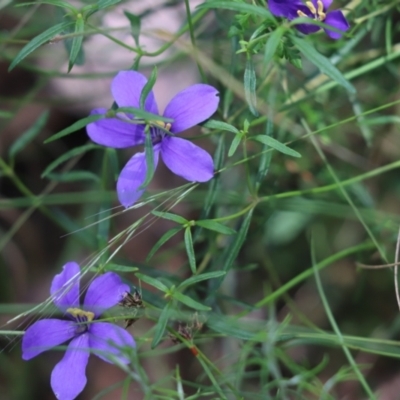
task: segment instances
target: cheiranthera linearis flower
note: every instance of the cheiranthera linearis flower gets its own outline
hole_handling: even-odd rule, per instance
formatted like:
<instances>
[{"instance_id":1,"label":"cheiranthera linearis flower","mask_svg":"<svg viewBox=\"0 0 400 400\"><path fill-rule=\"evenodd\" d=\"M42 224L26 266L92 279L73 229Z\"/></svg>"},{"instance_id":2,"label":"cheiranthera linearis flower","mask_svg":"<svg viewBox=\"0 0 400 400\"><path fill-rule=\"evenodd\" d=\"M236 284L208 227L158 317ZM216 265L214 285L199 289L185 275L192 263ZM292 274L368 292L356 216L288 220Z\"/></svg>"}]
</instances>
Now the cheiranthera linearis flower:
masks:
<instances>
[{"instance_id":1,"label":"cheiranthera linearis flower","mask_svg":"<svg viewBox=\"0 0 400 400\"><path fill-rule=\"evenodd\" d=\"M97 321L104 311L118 304L129 290L129 286L123 283L118 275L113 272L108 272L95 278L88 287L82 307L79 303L80 289L80 266L74 262L69 262L64 265L62 272L54 277L50 290L52 299L54 303L67 319L43 319L36 322L27 329L22 340L22 359L28 360L52 348L60 345L70 340L66 352L62 359L54 368L51 375L51 386L57 399L62 400L73 400L81 393L87 382L85 370L91 352L103 360L110 363L128 364L130 361L126 354L129 349L135 347L135 342L133 338L126 330L112 323Z\"/></svg>"}]
</instances>

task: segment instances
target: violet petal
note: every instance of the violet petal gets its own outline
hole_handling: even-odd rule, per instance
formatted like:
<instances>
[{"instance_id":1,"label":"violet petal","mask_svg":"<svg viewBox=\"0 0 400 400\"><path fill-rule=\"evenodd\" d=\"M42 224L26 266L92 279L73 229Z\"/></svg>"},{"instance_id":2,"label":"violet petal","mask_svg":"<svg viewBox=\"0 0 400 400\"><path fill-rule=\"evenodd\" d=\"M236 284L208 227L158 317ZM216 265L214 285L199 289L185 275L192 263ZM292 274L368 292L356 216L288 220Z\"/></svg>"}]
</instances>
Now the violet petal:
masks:
<instances>
[{"instance_id":1,"label":"violet petal","mask_svg":"<svg viewBox=\"0 0 400 400\"><path fill-rule=\"evenodd\" d=\"M329 8L333 1L334 0L321 0L323 4L324 8L323 8L325 12L328 8ZM318 9L318 5L317 1L319 0L313 0L314 6L315 4L316 9Z\"/></svg>"},{"instance_id":2,"label":"violet petal","mask_svg":"<svg viewBox=\"0 0 400 400\"><path fill-rule=\"evenodd\" d=\"M294 27L304 34L308 35L309 34L314 33L320 30L321 28L320 26L311 24L299 24Z\"/></svg>"},{"instance_id":3,"label":"violet petal","mask_svg":"<svg viewBox=\"0 0 400 400\"><path fill-rule=\"evenodd\" d=\"M119 107L132 107L139 108L140 104L140 98L143 88L147 82L147 78L139 72L130 70L131 71L122 71L117 74L113 80L111 86L111 91L116 102ZM152 90L147 97L145 104L145 110L154 114L159 114L157 105Z\"/></svg>"},{"instance_id":4,"label":"violet petal","mask_svg":"<svg viewBox=\"0 0 400 400\"><path fill-rule=\"evenodd\" d=\"M66 308L73 307L79 307L79 289L80 273L80 269L79 265L75 262L67 262L63 267L63 271L59 274L54 277L52 283L50 291L53 301L61 310L65 311Z\"/></svg>"},{"instance_id":5,"label":"violet petal","mask_svg":"<svg viewBox=\"0 0 400 400\"><path fill-rule=\"evenodd\" d=\"M290 1L284 0L268 0L268 7L270 11L274 16L287 18L291 20L298 17L297 11L300 10L305 11L306 6L299 0Z\"/></svg>"},{"instance_id":6,"label":"violet petal","mask_svg":"<svg viewBox=\"0 0 400 400\"><path fill-rule=\"evenodd\" d=\"M324 22L326 24L336 28L343 32L347 31L350 27L349 23L348 22L343 14L340 10L336 10L328 13ZM340 39L342 36L342 34L338 32L327 29L324 29L326 33L330 38L335 39Z\"/></svg>"},{"instance_id":7,"label":"violet petal","mask_svg":"<svg viewBox=\"0 0 400 400\"><path fill-rule=\"evenodd\" d=\"M145 189L138 190L139 188L144 182L146 178L147 168L146 160L144 152L138 152L128 162L122 170L117 181L117 192L120 203L125 207L128 207L135 203L141 196L144 193ZM154 168L156 168L158 162L160 147L158 144L153 147L154 151Z\"/></svg>"},{"instance_id":8,"label":"violet petal","mask_svg":"<svg viewBox=\"0 0 400 400\"><path fill-rule=\"evenodd\" d=\"M184 139L170 136L163 138L161 150L161 155L164 162L169 169L177 175L182 177L188 181L203 182L210 180L214 175L214 166L212 157L206 151L189 141Z\"/></svg>"},{"instance_id":9,"label":"violet petal","mask_svg":"<svg viewBox=\"0 0 400 400\"><path fill-rule=\"evenodd\" d=\"M123 351L124 348L128 349L136 346L134 339L126 330L114 324L103 322L97 322L90 325L89 332L89 344L93 353L103 360L107 362L113 363L113 359L117 358L118 362L124 364L128 364L131 360L126 356Z\"/></svg>"},{"instance_id":10,"label":"violet petal","mask_svg":"<svg viewBox=\"0 0 400 400\"><path fill-rule=\"evenodd\" d=\"M180 92L170 101L165 110L164 115L165 117L174 119L173 120L171 128L171 132L175 133L179 133L200 123L211 117L214 114L218 107L219 101L219 93L214 87L204 84L197 84L189 87Z\"/></svg>"},{"instance_id":11,"label":"violet petal","mask_svg":"<svg viewBox=\"0 0 400 400\"><path fill-rule=\"evenodd\" d=\"M80 335L71 341L63 358L54 368L51 375L51 385L56 398L60 400L73 400L82 392L87 382L86 374L85 370L87 365L90 353L89 344L89 337L88 333Z\"/></svg>"},{"instance_id":12,"label":"violet petal","mask_svg":"<svg viewBox=\"0 0 400 400\"><path fill-rule=\"evenodd\" d=\"M113 272L108 272L95 278L88 287L84 302L84 309L90 311L94 312L96 316L99 316L103 311L116 305L122 298L125 293L131 291L128 285L123 283L119 275Z\"/></svg>"},{"instance_id":13,"label":"violet petal","mask_svg":"<svg viewBox=\"0 0 400 400\"><path fill-rule=\"evenodd\" d=\"M113 148L124 148L133 146L144 143L144 124L132 124L126 117L127 123L117 118L105 118L88 124L86 128L88 136L94 142L101 145ZM91 110L91 115L100 114L104 114L108 111L102 108Z\"/></svg>"},{"instance_id":14,"label":"violet petal","mask_svg":"<svg viewBox=\"0 0 400 400\"><path fill-rule=\"evenodd\" d=\"M22 357L24 360L28 360L38 355L43 352L48 350L65 342L75 336L76 328L76 324L71 321L67 321L56 319L44 319L36 322L27 329L22 339Z\"/></svg>"}]
</instances>

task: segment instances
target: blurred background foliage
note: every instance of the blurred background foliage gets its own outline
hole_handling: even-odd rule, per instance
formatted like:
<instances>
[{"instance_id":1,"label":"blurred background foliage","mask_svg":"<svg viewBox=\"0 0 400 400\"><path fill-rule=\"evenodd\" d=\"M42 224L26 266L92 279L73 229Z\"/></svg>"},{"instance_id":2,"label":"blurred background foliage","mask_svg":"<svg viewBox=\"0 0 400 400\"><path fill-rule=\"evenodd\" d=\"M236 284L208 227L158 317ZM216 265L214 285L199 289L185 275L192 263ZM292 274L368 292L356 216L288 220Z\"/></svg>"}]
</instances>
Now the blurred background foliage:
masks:
<instances>
[{"instance_id":1,"label":"blurred background foliage","mask_svg":"<svg viewBox=\"0 0 400 400\"><path fill-rule=\"evenodd\" d=\"M21 360L19 332L50 309L44 305L21 319L7 321L48 298L51 279L66 261L74 259L92 271L115 270L141 291L146 308L130 329L139 346L129 374L92 357L88 367L88 385L78 399L220 399L301 399L372 398L392 400L400 398L400 324L392 268L364 268L394 263L399 222L400 110L399 60L400 54L399 1L359 0L333 2L333 8L342 8L352 27L342 39L334 42L320 32L303 39L287 21L271 18L264 1L123 1L37 2L27 5L11 0L2 0L0 6L0 318L3 334L0 338L0 399L52 399L49 375L60 354L51 351L27 363ZM218 88L222 102L214 119L184 135L212 152L218 174L209 184L188 184L162 167L155 175L139 207L123 211L116 201L115 178L132 152L101 148L90 143L83 125L55 141L43 142L81 120L95 107L111 107L110 80L120 70L135 68L149 76L155 65L159 74L154 90L161 109L178 91L196 82L206 82ZM198 273L214 273L213 278L175 289L165 298L156 281L175 286L192 276L195 262ZM56 29L9 71L10 65L30 41L61 23L62 29ZM189 221L213 220L224 226L209 230L194 222L188 227L163 212L175 213ZM213 311L204 311L179 300L180 292ZM178 333L187 337L175 344L170 338ZM268 140L267 136L289 146L282 148ZM156 242L164 244L149 258Z\"/></svg>"}]
</instances>

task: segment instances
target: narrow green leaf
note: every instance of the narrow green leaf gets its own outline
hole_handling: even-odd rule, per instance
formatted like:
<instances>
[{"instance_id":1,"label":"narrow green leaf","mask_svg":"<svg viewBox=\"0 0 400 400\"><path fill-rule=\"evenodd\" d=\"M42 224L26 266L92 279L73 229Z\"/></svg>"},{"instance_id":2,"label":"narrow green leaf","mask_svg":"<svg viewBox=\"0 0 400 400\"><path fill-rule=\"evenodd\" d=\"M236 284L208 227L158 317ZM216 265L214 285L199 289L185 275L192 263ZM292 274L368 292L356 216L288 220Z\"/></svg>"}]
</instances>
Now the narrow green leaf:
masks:
<instances>
[{"instance_id":1,"label":"narrow green leaf","mask_svg":"<svg viewBox=\"0 0 400 400\"><path fill-rule=\"evenodd\" d=\"M246 63L244 75L244 83L245 97L250 110L253 115L257 117L259 115L257 109L256 83L256 74L254 66L252 59L249 58Z\"/></svg>"},{"instance_id":2,"label":"narrow green leaf","mask_svg":"<svg viewBox=\"0 0 400 400\"><path fill-rule=\"evenodd\" d=\"M93 144L88 144L86 145L80 146L73 149L65 153L47 166L47 167L41 176L42 178L46 176L59 165L73 157L94 149L100 149L100 146Z\"/></svg>"},{"instance_id":3,"label":"narrow green leaf","mask_svg":"<svg viewBox=\"0 0 400 400\"><path fill-rule=\"evenodd\" d=\"M81 49L82 44L83 40L83 34L85 26L85 23L83 18L81 14L78 14L75 25L75 29L74 33L78 36L74 36L71 47L70 51L69 58L68 72L70 72L76 60Z\"/></svg>"},{"instance_id":4,"label":"narrow green leaf","mask_svg":"<svg viewBox=\"0 0 400 400\"><path fill-rule=\"evenodd\" d=\"M166 212L161 212L153 210L152 213L154 215L164 219L170 220L182 225L188 223L188 220L178 215Z\"/></svg>"},{"instance_id":5,"label":"narrow green leaf","mask_svg":"<svg viewBox=\"0 0 400 400\"><path fill-rule=\"evenodd\" d=\"M44 111L38 118L31 127L22 134L12 145L9 150L9 154L10 158L15 158L16 154L28 145L42 130L46 124L49 116L49 111Z\"/></svg>"},{"instance_id":6,"label":"narrow green leaf","mask_svg":"<svg viewBox=\"0 0 400 400\"><path fill-rule=\"evenodd\" d=\"M229 245L225 247L225 249L218 261L218 268L219 266L219 262L221 262L223 271L228 272L233 266L234 262L237 258L240 250L246 238L252 217L254 208L252 208L245 217L239 230ZM209 287L209 295L207 298L207 303L210 304L212 303L215 297L216 292L222 283L223 279L224 278L220 277L210 282Z\"/></svg>"},{"instance_id":7,"label":"narrow green leaf","mask_svg":"<svg viewBox=\"0 0 400 400\"><path fill-rule=\"evenodd\" d=\"M58 34L65 30L71 25L71 22L63 22L48 29L40 34L34 38L27 44L23 47L9 66L8 71L10 71L25 58L31 53L39 47L54 38Z\"/></svg>"},{"instance_id":8,"label":"narrow green leaf","mask_svg":"<svg viewBox=\"0 0 400 400\"><path fill-rule=\"evenodd\" d=\"M243 136L241 135L243 134L237 134L233 139L230 147L228 153L228 157L229 157L233 156L241 142Z\"/></svg>"},{"instance_id":9,"label":"narrow green leaf","mask_svg":"<svg viewBox=\"0 0 400 400\"><path fill-rule=\"evenodd\" d=\"M214 271L216 272L211 272L193 276L182 282L178 287L180 289L185 288L189 286L205 280L213 279L224 275L227 273L224 271Z\"/></svg>"},{"instance_id":10,"label":"narrow green leaf","mask_svg":"<svg viewBox=\"0 0 400 400\"><path fill-rule=\"evenodd\" d=\"M89 171L70 171L72 172L62 173L51 173L47 174L47 178L53 181L62 182L90 181L99 182L100 182L100 180L99 176Z\"/></svg>"},{"instance_id":11,"label":"narrow green leaf","mask_svg":"<svg viewBox=\"0 0 400 400\"><path fill-rule=\"evenodd\" d=\"M270 12L264 7L252 5L244 3L238 3L231 1L208 1L210 2L205 2L199 5L197 8L198 9L210 8L227 9L244 13L248 13L253 15L257 15L261 16L265 18L274 20L274 18Z\"/></svg>"},{"instance_id":12,"label":"narrow green leaf","mask_svg":"<svg viewBox=\"0 0 400 400\"><path fill-rule=\"evenodd\" d=\"M277 29L269 36L265 46L264 59L263 59L265 66L271 62L280 43L282 37L286 31L286 29L282 26Z\"/></svg>"},{"instance_id":13,"label":"narrow green leaf","mask_svg":"<svg viewBox=\"0 0 400 400\"><path fill-rule=\"evenodd\" d=\"M189 226L185 229L184 238L185 246L188 257L189 263L192 273L196 273L196 260L194 252L192 236L191 232L191 228Z\"/></svg>"},{"instance_id":14,"label":"narrow green leaf","mask_svg":"<svg viewBox=\"0 0 400 400\"><path fill-rule=\"evenodd\" d=\"M251 140L255 140L261 143L265 144L278 151L285 154L295 157L301 157L301 154L290 148L284 144L273 138L269 136L265 135L257 135L249 138Z\"/></svg>"},{"instance_id":15,"label":"narrow green leaf","mask_svg":"<svg viewBox=\"0 0 400 400\"><path fill-rule=\"evenodd\" d=\"M83 46L81 46L74 62L74 65L84 65L85 61L85 55L83 50ZM73 43L75 38L73 37L68 37L63 40L64 47L68 55L72 54L71 53ZM69 28L71 29L65 30L65 34L71 33L75 32L74 31L73 27Z\"/></svg>"},{"instance_id":16,"label":"narrow green leaf","mask_svg":"<svg viewBox=\"0 0 400 400\"><path fill-rule=\"evenodd\" d=\"M108 271L127 272L134 272L139 270L139 268L135 267L122 265L111 263L106 265L105 270Z\"/></svg>"},{"instance_id":17,"label":"narrow green leaf","mask_svg":"<svg viewBox=\"0 0 400 400\"><path fill-rule=\"evenodd\" d=\"M217 196L217 190L220 180L221 174L217 174L211 181L207 195L204 204L203 212L201 216L202 218L206 218L209 214ZM225 144L224 135L220 135L218 139L218 144L216 150L214 154L214 163L216 170L221 169L224 164L225 158Z\"/></svg>"},{"instance_id":18,"label":"narrow green leaf","mask_svg":"<svg viewBox=\"0 0 400 400\"><path fill-rule=\"evenodd\" d=\"M239 130L235 127L234 126L224 122L220 121L213 120L209 120L203 124L202 125L203 127L211 129L215 129L224 131L228 131L232 132L236 134L239 134Z\"/></svg>"},{"instance_id":19,"label":"narrow green leaf","mask_svg":"<svg viewBox=\"0 0 400 400\"><path fill-rule=\"evenodd\" d=\"M152 286L163 292L167 292L169 290L167 286L162 283L159 279L156 279L146 275L139 273L137 273L136 276L139 279L146 283L147 283Z\"/></svg>"},{"instance_id":20,"label":"narrow green leaf","mask_svg":"<svg viewBox=\"0 0 400 400\"><path fill-rule=\"evenodd\" d=\"M225 317L221 315L219 316L211 316L207 321L207 326L211 329L217 332L227 335L227 337L232 337L244 340L254 340L258 333L263 330L261 325L253 321L249 324L250 321L237 320L237 319Z\"/></svg>"},{"instance_id":21,"label":"narrow green leaf","mask_svg":"<svg viewBox=\"0 0 400 400\"><path fill-rule=\"evenodd\" d=\"M99 114L95 115L91 115L80 120L74 123L70 126L69 127L62 130L44 141L45 144L59 139L83 128L90 123L106 118L106 115L100 114L102 115Z\"/></svg>"},{"instance_id":22,"label":"narrow green leaf","mask_svg":"<svg viewBox=\"0 0 400 400\"><path fill-rule=\"evenodd\" d=\"M339 84L346 88L349 92L353 93L357 92L354 87L331 62L329 59L319 53L309 42L294 35L292 35L291 38L293 42L304 56L313 64L320 69L320 71L328 76Z\"/></svg>"},{"instance_id":23,"label":"narrow green leaf","mask_svg":"<svg viewBox=\"0 0 400 400\"><path fill-rule=\"evenodd\" d=\"M220 223L213 220L198 220L200 221L196 221L196 225L198 225L206 229L218 232L227 235L235 234L237 232L236 231Z\"/></svg>"},{"instance_id":24,"label":"narrow green leaf","mask_svg":"<svg viewBox=\"0 0 400 400\"><path fill-rule=\"evenodd\" d=\"M155 329L154 337L151 346L152 350L153 349L159 344L163 336L169 319L171 306L171 302L168 302L162 311L156 324Z\"/></svg>"},{"instance_id":25,"label":"narrow green leaf","mask_svg":"<svg viewBox=\"0 0 400 400\"><path fill-rule=\"evenodd\" d=\"M149 79L144 86L141 93L139 102L141 110L145 110L145 103L147 98L149 94L153 88L157 78L157 67L154 67L151 74Z\"/></svg>"},{"instance_id":26,"label":"narrow green leaf","mask_svg":"<svg viewBox=\"0 0 400 400\"><path fill-rule=\"evenodd\" d=\"M181 227L177 227L168 231L158 240L149 253L146 258L146 262L148 262L163 244L165 243L183 228Z\"/></svg>"},{"instance_id":27,"label":"narrow green leaf","mask_svg":"<svg viewBox=\"0 0 400 400\"><path fill-rule=\"evenodd\" d=\"M120 3L123 0L99 0L97 4L99 10L104 9L113 5Z\"/></svg>"},{"instance_id":28,"label":"narrow green leaf","mask_svg":"<svg viewBox=\"0 0 400 400\"><path fill-rule=\"evenodd\" d=\"M127 11L124 11L125 16L127 17L130 23L132 35L135 41L137 47L138 45L139 47L139 38L141 27L141 18Z\"/></svg>"},{"instance_id":29,"label":"narrow green leaf","mask_svg":"<svg viewBox=\"0 0 400 400\"><path fill-rule=\"evenodd\" d=\"M144 181L141 185L137 190L142 190L146 188L147 186L151 181L154 175L155 170L154 157L154 153L151 133L149 130L145 133L145 143L144 148L145 148L146 170L146 176Z\"/></svg>"},{"instance_id":30,"label":"narrow green leaf","mask_svg":"<svg viewBox=\"0 0 400 400\"><path fill-rule=\"evenodd\" d=\"M259 163L258 171L255 180L255 187L257 192L260 187L262 182L267 174L269 169L272 157L272 152L265 151L270 147L266 144L264 144L263 149L263 153L260 158ZM265 135L271 137L273 133L273 123L269 118L266 122Z\"/></svg>"},{"instance_id":31,"label":"narrow green leaf","mask_svg":"<svg viewBox=\"0 0 400 400\"><path fill-rule=\"evenodd\" d=\"M75 13L79 10L67 2L60 0L40 0L42 1L34 2L28 2L16 4L14 7L22 7L30 5L49 4L58 7L64 8L73 12L74 13Z\"/></svg>"},{"instance_id":32,"label":"narrow green leaf","mask_svg":"<svg viewBox=\"0 0 400 400\"><path fill-rule=\"evenodd\" d=\"M192 299L188 296L177 291L173 293L173 298L181 302L191 308L201 311L207 311L211 310L211 307L205 306L202 304Z\"/></svg>"},{"instance_id":33,"label":"narrow green leaf","mask_svg":"<svg viewBox=\"0 0 400 400\"><path fill-rule=\"evenodd\" d=\"M117 112L122 112L130 114L134 114L135 118L138 119L142 119L145 121L153 122L155 121L170 122L170 123L174 121L173 119L160 116L161 115L153 114L151 113L143 110L143 109L132 107L120 107L115 110Z\"/></svg>"}]
</instances>

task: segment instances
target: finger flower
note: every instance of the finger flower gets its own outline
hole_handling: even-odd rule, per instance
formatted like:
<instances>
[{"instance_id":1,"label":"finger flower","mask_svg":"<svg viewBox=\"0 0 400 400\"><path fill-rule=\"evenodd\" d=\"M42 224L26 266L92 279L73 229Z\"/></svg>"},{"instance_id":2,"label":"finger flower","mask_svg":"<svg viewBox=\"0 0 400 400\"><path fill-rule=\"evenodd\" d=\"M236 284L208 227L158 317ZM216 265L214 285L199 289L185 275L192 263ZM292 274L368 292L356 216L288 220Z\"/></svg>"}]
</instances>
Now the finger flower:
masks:
<instances>
[{"instance_id":1,"label":"finger flower","mask_svg":"<svg viewBox=\"0 0 400 400\"><path fill-rule=\"evenodd\" d=\"M131 335L122 328L111 323L96 321L104 311L120 302L124 294L129 291L129 286L123 283L118 275L112 272L106 273L94 279L88 288L82 308L79 304L80 284L80 269L78 264L74 262L68 262L63 268L62 272L54 277L50 290L53 302L64 313L68 320L54 319L45 319L37 321L26 330L22 340L22 358L27 361L43 352L70 340L64 357L54 368L51 375L51 385L57 400L74 400L84 388L87 381L85 371L91 351L106 362L126 364L130 362L129 358L123 354L122 349L135 346L135 342Z\"/></svg>"},{"instance_id":2,"label":"finger flower","mask_svg":"<svg viewBox=\"0 0 400 400\"><path fill-rule=\"evenodd\" d=\"M348 30L350 26L344 15L340 10L336 10L329 12L325 11L329 8L333 0L312 0L303 2L300 0L268 0L268 7L272 14L278 17L283 17L292 20L299 17L308 17L314 20L322 22L339 30L344 32ZM311 24L299 24L294 26L304 34L308 34L316 32L321 29L319 26ZM328 36L333 39L340 39L342 35L340 32L324 29Z\"/></svg>"},{"instance_id":3,"label":"finger flower","mask_svg":"<svg viewBox=\"0 0 400 400\"><path fill-rule=\"evenodd\" d=\"M213 160L207 152L189 141L178 137L176 135L196 125L212 116L217 109L219 102L218 92L214 87L204 84L195 84L178 93L169 103L162 116L172 119L172 123L157 121L151 125L150 132L154 154L154 163L156 167L160 155L167 167L174 173L189 181L202 182L208 181L213 177L214 169ZM118 114L118 118L110 118L102 119L87 125L87 132L92 141L101 145L114 148L125 148L145 143L145 131L146 125L142 123L132 123L134 116L126 114L122 115ZM132 205L143 193L145 189L139 189L145 181L147 169L145 152L137 152L128 162L122 170L117 181L117 192L119 200L126 208ZM116 102L119 107L139 107L141 93L147 81L146 77L135 71L120 71L112 81L111 91ZM153 92L150 92L145 102L144 110L160 116ZM105 114L108 110L102 108L93 110L91 114Z\"/></svg>"}]
</instances>

